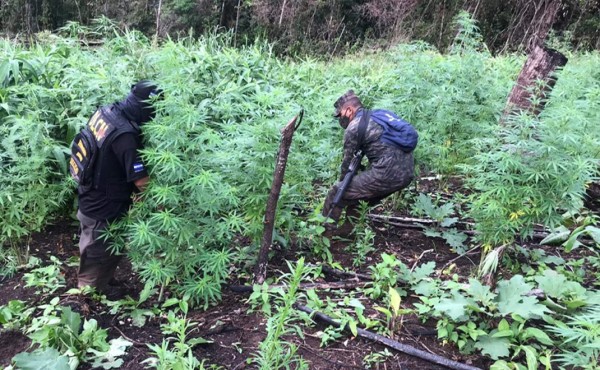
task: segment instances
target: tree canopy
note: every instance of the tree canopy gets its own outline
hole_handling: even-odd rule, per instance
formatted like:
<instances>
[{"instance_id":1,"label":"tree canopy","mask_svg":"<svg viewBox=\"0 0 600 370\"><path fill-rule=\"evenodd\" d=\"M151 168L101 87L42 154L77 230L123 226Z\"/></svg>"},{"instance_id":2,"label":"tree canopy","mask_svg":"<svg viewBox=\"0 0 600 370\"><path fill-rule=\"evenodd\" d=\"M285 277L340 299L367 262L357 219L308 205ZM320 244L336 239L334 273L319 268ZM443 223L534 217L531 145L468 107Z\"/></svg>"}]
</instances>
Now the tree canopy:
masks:
<instances>
[{"instance_id":1,"label":"tree canopy","mask_svg":"<svg viewBox=\"0 0 600 370\"><path fill-rule=\"evenodd\" d=\"M504 1L486 0L282 0L133 0L125 2L113 0L90 1L76 0L0 0L0 31L9 34L31 34L44 30L55 30L72 22L89 25L92 19L104 16L114 20L122 26L139 30L149 35L164 37L192 31L197 35L209 32L232 31L239 42L263 37L274 43L276 52L291 54L300 53L331 55L366 45L386 46L397 42L417 39L425 41L444 51L454 38L456 32L451 20L462 10L467 10L478 22L485 43L493 53L525 49L541 28L551 27L551 41L564 43L575 49L600 49L600 0L510 0Z\"/></svg>"}]
</instances>

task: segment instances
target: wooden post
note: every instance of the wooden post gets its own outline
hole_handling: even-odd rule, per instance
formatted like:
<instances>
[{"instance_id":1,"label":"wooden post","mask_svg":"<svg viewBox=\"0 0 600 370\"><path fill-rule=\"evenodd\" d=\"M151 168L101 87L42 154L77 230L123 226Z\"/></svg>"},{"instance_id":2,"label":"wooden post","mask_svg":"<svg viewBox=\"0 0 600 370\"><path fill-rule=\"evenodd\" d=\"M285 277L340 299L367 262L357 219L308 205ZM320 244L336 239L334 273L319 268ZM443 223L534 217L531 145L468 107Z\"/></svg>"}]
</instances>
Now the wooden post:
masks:
<instances>
[{"instance_id":1,"label":"wooden post","mask_svg":"<svg viewBox=\"0 0 600 370\"><path fill-rule=\"evenodd\" d=\"M266 277L266 272L268 261L268 254L272 241L276 210L281 188L282 187L284 175L292 139L294 133L301 123L303 115L303 109L299 114L287 123L287 124L281 131L281 139L274 172L272 185L266 208L265 217L264 221L265 225L262 241L254 274L254 284L262 284Z\"/></svg>"},{"instance_id":2,"label":"wooden post","mask_svg":"<svg viewBox=\"0 0 600 370\"><path fill-rule=\"evenodd\" d=\"M500 122L504 124L508 116L512 113L520 111L526 111L531 113L537 115L542 111L550 93L556 82L555 72L566 64L568 60L564 55L555 50L536 45L533 48L518 77L517 81L510 94Z\"/></svg>"}]
</instances>

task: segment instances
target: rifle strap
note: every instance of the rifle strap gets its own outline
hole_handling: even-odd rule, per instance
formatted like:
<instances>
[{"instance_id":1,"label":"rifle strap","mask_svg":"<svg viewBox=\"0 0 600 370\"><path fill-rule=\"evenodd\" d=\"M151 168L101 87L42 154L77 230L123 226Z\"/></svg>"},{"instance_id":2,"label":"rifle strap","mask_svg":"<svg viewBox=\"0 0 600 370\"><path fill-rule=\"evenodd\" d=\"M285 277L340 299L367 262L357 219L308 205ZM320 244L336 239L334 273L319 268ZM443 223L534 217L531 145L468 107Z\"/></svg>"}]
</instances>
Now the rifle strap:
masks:
<instances>
[{"instance_id":1,"label":"rifle strap","mask_svg":"<svg viewBox=\"0 0 600 370\"><path fill-rule=\"evenodd\" d=\"M360 120L358 128L358 139L357 144L358 142L357 151L362 149L362 147L364 143L364 139L369 120L370 119L371 111L366 109L363 109L363 113Z\"/></svg>"}]
</instances>

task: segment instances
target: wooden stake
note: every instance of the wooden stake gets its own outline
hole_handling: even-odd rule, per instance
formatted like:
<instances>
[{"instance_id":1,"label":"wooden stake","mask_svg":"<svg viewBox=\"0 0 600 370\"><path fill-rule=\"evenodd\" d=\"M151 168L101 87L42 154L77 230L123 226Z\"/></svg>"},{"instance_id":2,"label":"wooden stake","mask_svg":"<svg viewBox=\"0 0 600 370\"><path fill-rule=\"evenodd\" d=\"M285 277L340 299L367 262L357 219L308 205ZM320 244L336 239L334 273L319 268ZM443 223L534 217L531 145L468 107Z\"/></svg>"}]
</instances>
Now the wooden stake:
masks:
<instances>
[{"instance_id":1,"label":"wooden stake","mask_svg":"<svg viewBox=\"0 0 600 370\"><path fill-rule=\"evenodd\" d=\"M276 162L272 185L266 208L265 217L265 226L257 263L254 274L254 284L262 284L266 277L266 272L268 261L268 254L272 241L276 210L285 172L288 157L293 135L299 126L302 120L304 110L302 109L298 115L288 122L286 126L281 131L281 139Z\"/></svg>"}]
</instances>

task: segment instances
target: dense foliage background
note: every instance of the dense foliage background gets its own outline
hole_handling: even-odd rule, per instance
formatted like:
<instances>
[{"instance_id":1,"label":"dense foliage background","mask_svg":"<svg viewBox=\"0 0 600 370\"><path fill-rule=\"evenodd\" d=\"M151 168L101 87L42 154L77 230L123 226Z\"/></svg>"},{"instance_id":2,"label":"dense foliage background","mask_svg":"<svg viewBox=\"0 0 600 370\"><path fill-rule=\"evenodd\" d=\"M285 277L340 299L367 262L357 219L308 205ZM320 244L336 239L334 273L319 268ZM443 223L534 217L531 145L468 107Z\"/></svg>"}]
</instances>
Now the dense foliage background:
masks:
<instances>
[{"instance_id":1,"label":"dense foliage background","mask_svg":"<svg viewBox=\"0 0 600 370\"><path fill-rule=\"evenodd\" d=\"M456 34L451 20L462 10L468 10L480 24L485 42L493 53L523 49L547 23L554 29L553 38L563 40L576 49L590 50L600 48L600 2L596 0L542 0L538 1L520 0L499 1L493 0L449 0L440 1L422 0L243 0L134 0L125 2L112 0L93 1L71 0L0 0L0 30L12 34L18 33L30 35L43 30L55 30L73 20L89 26L93 19L106 16L117 21L120 25L137 29L148 35L173 36L178 32L194 31L196 35L213 32L234 31L238 43L260 37L274 43L276 52L294 53L298 52L326 56L337 54L364 45L393 45L399 41L424 40L443 51L450 45ZM545 18L548 12L552 13L549 20Z\"/></svg>"},{"instance_id":2,"label":"dense foliage background","mask_svg":"<svg viewBox=\"0 0 600 370\"><path fill-rule=\"evenodd\" d=\"M242 236L258 241L278 142L278 128L302 106L307 110L306 121L294 141L281 198L276 239L285 243L293 232L304 235L296 213L319 209L325 187L335 179L342 133L330 116L332 102L349 87L361 94L367 106L392 109L415 125L422 136L416 156L420 171L464 176L473 193L466 207L476 222L481 241L497 246L531 234L536 223L552 227L560 224L563 211L579 212L587 184L596 177L598 154L599 57L597 53L574 54L559 79L550 101L540 117L513 116L508 125L497 125L500 113L523 59L511 55L495 57L482 48L480 33L466 12L453 21L458 32L450 54L442 54L425 43L402 44L385 53L361 54L333 62L321 62L309 59L285 61L275 58L268 43L233 49L232 34L164 42L158 47L138 31L121 31L104 17L91 28L73 24L63 29L64 37L40 33L41 40L30 48L2 40L0 115L2 135L2 241L13 245L22 237L41 227L60 206L68 214L73 203L72 186L65 175L65 158L71 138L97 106L122 98L133 80L152 77L169 93L160 106L158 118L144 127L147 144L144 154L154 180L146 195L146 202L137 203L124 225L121 246L127 245L134 260L143 261L142 276L160 285L182 279L196 271L206 272L206 286L177 285L206 299L217 290L229 258L231 241ZM82 47L81 35L103 42L103 47ZM189 253L191 258L181 259L181 253Z\"/></svg>"},{"instance_id":3,"label":"dense foliage background","mask_svg":"<svg viewBox=\"0 0 600 370\"><path fill-rule=\"evenodd\" d=\"M111 229L118 249L128 254L146 287L135 309L149 297L154 287L176 292L182 312L187 313L188 305L205 308L220 300L221 287L230 275L246 276L257 255L280 129L301 107L306 109L304 122L295 135L279 204L275 240L280 249L308 245L316 258L331 259L320 225L319 212L327 188L338 176L343 131L331 117L333 101L351 87L369 107L390 109L414 124L421 136L415 155L420 175L439 175L445 180L457 177L465 188L444 205L408 189L386 203L387 211L437 216L438 226L469 218L477 232L472 242L482 247L482 269L492 270L505 249L526 257L531 264L514 264L511 279L500 280L495 291L473 278L452 276L446 281L432 278L435 262L411 269L389 254L370 267L374 283L363 294L391 305L393 293L413 291L421 300L411 311L437 320L438 336L466 352L478 351L497 360L497 369L548 366L556 350L560 363L597 369L597 313L600 297L594 287L599 259L597 252L573 262L520 246L536 229L562 226L554 240L566 241L565 252L581 247L578 236L587 236L592 249L600 242L600 231L582 204L586 189L597 178L600 138L600 56L597 51L571 51L568 43L553 41L569 58L542 113L537 117L525 114L511 116L502 124L498 123L510 90L524 61L522 55L489 53L475 20L463 11L451 21L454 36L445 54L423 41L395 45L386 51L355 53L341 59L280 58L268 42L239 45L233 32L160 41L121 27L103 16L86 26L72 21L55 33L39 33L27 44L0 39L0 243L3 274L9 274L28 262L27 237L58 216L72 216L75 209L74 185L67 175L66 162L72 137L98 106L123 98L134 80L152 78L167 92L159 103L157 118L144 126L144 155L153 181L126 218ZM271 298L279 307L269 319L268 336L256 357L266 370L290 347L280 341L291 319L295 290ZM355 235L358 265L372 246L374 232L363 224ZM308 274L301 259L287 277L294 289ZM269 294L257 287L254 297L270 316ZM535 286L543 289L551 303L527 295ZM453 249L461 254L468 248L454 234ZM309 294L308 301L333 309ZM57 261L50 267L58 280ZM369 324L360 311L356 319ZM544 324L553 337L538 329ZM41 278L29 273L32 284Z\"/></svg>"}]
</instances>

